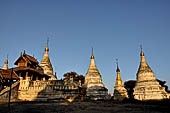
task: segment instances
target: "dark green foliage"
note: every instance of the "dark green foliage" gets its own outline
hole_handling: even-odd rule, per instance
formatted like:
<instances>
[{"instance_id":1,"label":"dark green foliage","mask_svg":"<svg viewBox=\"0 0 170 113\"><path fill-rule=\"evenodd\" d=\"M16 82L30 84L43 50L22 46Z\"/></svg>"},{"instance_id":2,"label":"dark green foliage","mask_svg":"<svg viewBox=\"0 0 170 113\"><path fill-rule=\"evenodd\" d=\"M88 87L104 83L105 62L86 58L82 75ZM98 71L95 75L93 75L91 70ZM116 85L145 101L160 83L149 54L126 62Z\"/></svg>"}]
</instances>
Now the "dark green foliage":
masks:
<instances>
[{"instance_id":1,"label":"dark green foliage","mask_svg":"<svg viewBox=\"0 0 170 113\"><path fill-rule=\"evenodd\" d=\"M85 78L83 75L80 75L75 72L68 72L63 75L64 77L65 78L63 79L70 80L71 76L72 77L74 82L78 82L81 81L81 85L84 84Z\"/></svg>"},{"instance_id":2,"label":"dark green foliage","mask_svg":"<svg viewBox=\"0 0 170 113\"><path fill-rule=\"evenodd\" d=\"M137 80L128 80L130 81L126 81L124 84L124 86L126 89L127 90L129 99L132 100L134 99L133 92L134 92L133 88L135 87L136 81Z\"/></svg>"},{"instance_id":3,"label":"dark green foliage","mask_svg":"<svg viewBox=\"0 0 170 113\"><path fill-rule=\"evenodd\" d=\"M161 81L163 80L156 79L162 87L165 87L165 91L169 93L170 93L170 90L168 90L168 86L164 84L166 84L166 81Z\"/></svg>"}]
</instances>

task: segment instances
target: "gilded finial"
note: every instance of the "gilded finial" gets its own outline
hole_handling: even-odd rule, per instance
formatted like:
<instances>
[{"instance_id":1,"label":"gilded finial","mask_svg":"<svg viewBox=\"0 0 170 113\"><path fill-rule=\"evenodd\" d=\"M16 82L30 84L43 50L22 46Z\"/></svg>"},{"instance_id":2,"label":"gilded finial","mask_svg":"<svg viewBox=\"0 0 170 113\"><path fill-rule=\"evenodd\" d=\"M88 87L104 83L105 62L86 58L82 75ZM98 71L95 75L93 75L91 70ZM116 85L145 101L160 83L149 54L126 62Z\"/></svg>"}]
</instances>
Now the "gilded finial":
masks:
<instances>
[{"instance_id":1,"label":"gilded finial","mask_svg":"<svg viewBox=\"0 0 170 113\"><path fill-rule=\"evenodd\" d=\"M140 45L141 51L142 49L142 45Z\"/></svg>"},{"instance_id":2,"label":"gilded finial","mask_svg":"<svg viewBox=\"0 0 170 113\"><path fill-rule=\"evenodd\" d=\"M47 46L49 42L49 37L47 37Z\"/></svg>"},{"instance_id":3,"label":"gilded finial","mask_svg":"<svg viewBox=\"0 0 170 113\"><path fill-rule=\"evenodd\" d=\"M48 45L49 41L49 37L47 37L47 44L45 50L47 53L49 50Z\"/></svg>"},{"instance_id":4,"label":"gilded finial","mask_svg":"<svg viewBox=\"0 0 170 113\"><path fill-rule=\"evenodd\" d=\"M5 61L5 64L8 64L8 55L7 53L7 57Z\"/></svg>"},{"instance_id":5,"label":"gilded finial","mask_svg":"<svg viewBox=\"0 0 170 113\"><path fill-rule=\"evenodd\" d=\"M116 59L116 63L118 67L118 59Z\"/></svg>"},{"instance_id":6,"label":"gilded finial","mask_svg":"<svg viewBox=\"0 0 170 113\"><path fill-rule=\"evenodd\" d=\"M120 70L118 64L118 59L116 59L116 61L117 67L116 72L120 72Z\"/></svg>"},{"instance_id":7,"label":"gilded finial","mask_svg":"<svg viewBox=\"0 0 170 113\"><path fill-rule=\"evenodd\" d=\"M116 59L117 69L116 70L117 74L116 81L115 85L117 86L122 85L122 81L120 75L120 70L118 64L118 59Z\"/></svg>"},{"instance_id":8,"label":"gilded finial","mask_svg":"<svg viewBox=\"0 0 170 113\"><path fill-rule=\"evenodd\" d=\"M93 46L92 49L91 59L94 59L93 50Z\"/></svg>"},{"instance_id":9,"label":"gilded finial","mask_svg":"<svg viewBox=\"0 0 170 113\"><path fill-rule=\"evenodd\" d=\"M8 68L8 54L6 59L5 62L5 63L2 69L7 70Z\"/></svg>"},{"instance_id":10,"label":"gilded finial","mask_svg":"<svg viewBox=\"0 0 170 113\"><path fill-rule=\"evenodd\" d=\"M140 56L144 56L144 54L143 50L142 45L140 45L141 51Z\"/></svg>"}]
</instances>

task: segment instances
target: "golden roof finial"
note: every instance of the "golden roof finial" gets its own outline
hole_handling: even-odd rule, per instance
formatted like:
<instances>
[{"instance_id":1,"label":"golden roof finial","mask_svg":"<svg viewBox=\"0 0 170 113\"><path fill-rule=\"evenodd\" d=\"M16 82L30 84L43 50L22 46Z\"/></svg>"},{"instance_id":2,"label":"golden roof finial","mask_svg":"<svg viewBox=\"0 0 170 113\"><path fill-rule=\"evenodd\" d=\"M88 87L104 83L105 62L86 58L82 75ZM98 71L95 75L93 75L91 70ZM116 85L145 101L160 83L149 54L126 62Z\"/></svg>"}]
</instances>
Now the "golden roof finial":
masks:
<instances>
[{"instance_id":1,"label":"golden roof finial","mask_svg":"<svg viewBox=\"0 0 170 113\"><path fill-rule=\"evenodd\" d=\"M118 64L118 59L116 59L117 67L116 71L117 73L116 81L115 85L117 86L122 85L122 80L120 76L120 70Z\"/></svg>"},{"instance_id":2,"label":"golden roof finial","mask_svg":"<svg viewBox=\"0 0 170 113\"><path fill-rule=\"evenodd\" d=\"M117 67L116 72L120 72L120 70L118 64L118 59L116 59L116 61Z\"/></svg>"},{"instance_id":3,"label":"golden roof finial","mask_svg":"<svg viewBox=\"0 0 170 113\"><path fill-rule=\"evenodd\" d=\"M48 52L49 50L48 45L49 41L49 37L47 37L47 44L45 50L46 51Z\"/></svg>"},{"instance_id":4,"label":"golden roof finial","mask_svg":"<svg viewBox=\"0 0 170 113\"><path fill-rule=\"evenodd\" d=\"M140 56L144 56L144 54L143 50L142 45L140 45L141 51Z\"/></svg>"},{"instance_id":5,"label":"golden roof finial","mask_svg":"<svg viewBox=\"0 0 170 113\"><path fill-rule=\"evenodd\" d=\"M7 56L5 63L8 64L8 53Z\"/></svg>"},{"instance_id":6,"label":"golden roof finial","mask_svg":"<svg viewBox=\"0 0 170 113\"><path fill-rule=\"evenodd\" d=\"M7 70L8 68L8 53L7 55L7 59L6 57L5 63L2 69Z\"/></svg>"},{"instance_id":7,"label":"golden roof finial","mask_svg":"<svg viewBox=\"0 0 170 113\"><path fill-rule=\"evenodd\" d=\"M94 59L93 50L93 46L92 49L91 59Z\"/></svg>"},{"instance_id":8,"label":"golden roof finial","mask_svg":"<svg viewBox=\"0 0 170 113\"><path fill-rule=\"evenodd\" d=\"M49 42L49 37L47 37L47 46Z\"/></svg>"}]
</instances>

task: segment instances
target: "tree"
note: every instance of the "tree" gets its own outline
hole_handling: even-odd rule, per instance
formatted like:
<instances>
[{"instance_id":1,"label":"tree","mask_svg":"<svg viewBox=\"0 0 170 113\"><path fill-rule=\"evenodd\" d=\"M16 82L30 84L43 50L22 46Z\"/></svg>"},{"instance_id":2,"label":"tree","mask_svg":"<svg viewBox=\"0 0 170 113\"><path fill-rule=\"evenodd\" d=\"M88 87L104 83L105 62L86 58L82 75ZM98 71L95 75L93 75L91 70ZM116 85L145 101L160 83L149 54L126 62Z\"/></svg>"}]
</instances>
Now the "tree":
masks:
<instances>
[{"instance_id":1,"label":"tree","mask_svg":"<svg viewBox=\"0 0 170 113\"><path fill-rule=\"evenodd\" d=\"M72 77L74 82L78 82L81 81L81 85L84 84L85 78L83 75L79 75L75 72L68 72L63 75L65 78L63 79L68 80L70 80L71 76Z\"/></svg>"},{"instance_id":2,"label":"tree","mask_svg":"<svg viewBox=\"0 0 170 113\"><path fill-rule=\"evenodd\" d=\"M76 72L68 72L63 75L65 78L64 79L70 80L71 76L73 79L78 75Z\"/></svg>"},{"instance_id":3,"label":"tree","mask_svg":"<svg viewBox=\"0 0 170 113\"><path fill-rule=\"evenodd\" d=\"M134 99L133 92L134 92L133 88L134 89L136 82L136 80L128 80L130 81L126 81L124 84L124 88L125 87L128 93L128 96L130 100Z\"/></svg>"},{"instance_id":4,"label":"tree","mask_svg":"<svg viewBox=\"0 0 170 113\"><path fill-rule=\"evenodd\" d=\"M164 84L166 84L166 81L161 81L163 80L156 79L162 87L165 87L165 91L169 93L170 93L170 90L168 90L168 86Z\"/></svg>"},{"instance_id":5,"label":"tree","mask_svg":"<svg viewBox=\"0 0 170 113\"><path fill-rule=\"evenodd\" d=\"M81 81L81 84L84 84L85 78L83 75L77 75L74 79L74 81L78 81L77 82Z\"/></svg>"}]
</instances>

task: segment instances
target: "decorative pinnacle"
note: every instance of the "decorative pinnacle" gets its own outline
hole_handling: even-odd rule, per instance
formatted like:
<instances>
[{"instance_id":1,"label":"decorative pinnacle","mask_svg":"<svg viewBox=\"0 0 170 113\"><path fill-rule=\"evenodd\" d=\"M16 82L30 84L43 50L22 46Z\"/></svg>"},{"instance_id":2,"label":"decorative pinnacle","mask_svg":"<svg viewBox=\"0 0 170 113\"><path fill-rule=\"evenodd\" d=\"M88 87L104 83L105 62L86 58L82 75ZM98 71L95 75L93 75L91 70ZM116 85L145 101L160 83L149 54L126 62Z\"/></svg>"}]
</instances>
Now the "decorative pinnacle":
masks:
<instances>
[{"instance_id":1,"label":"decorative pinnacle","mask_svg":"<svg viewBox=\"0 0 170 113\"><path fill-rule=\"evenodd\" d=\"M49 41L49 37L47 37L47 44L45 50L47 53L49 50L48 45Z\"/></svg>"},{"instance_id":2,"label":"decorative pinnacle","mask_svg":"<svg viewBox=\"0 0 170 113\"><path fill-rule=\"evenodd\" d=\"M117 67L116 72L120 72L120 70L118 64L118 59L116 59L116 61Z\"/></svg>"},{"instance_id":3,"label":"decorative pinnacle","mask_svg":"<svg viewBox=\"0 0 170 113\"><path fill-rule=\"evenodd\" d=\"M141 51L142 49L142 45L140 45Z\"/></svg>"},{"instance_id":4,"label":"decorative pinnacle","mask_svg":"<svg viewBox=\"0 0 170 113\"><path fill-rule=\"evenodd\" d=\"M92 49L91 59L94 59L93 50L93 46Z\"/></svg>"},{"instance_id":5,"label":"decorative pinnacle","mask_svg":"<svg viewBox=\"0 0 170 113\"><path fill-rule=\"evenodd\" d=\"M8 55L7 53L7 57L5 61L5 64L8 64Z\"/></svg>"},{"instance_id":6,"label":"decorative pinnacle","mask_svg":"<svg viewBox=\"0 0 170 113\"><path fill-rule=\"evenodd\" d=\"M47 37L47 46L49 42L49 37Z\"/></svg>"},{"instance_id":7,"label":"decorative pinnacle","mask_svg":"<svg viewBox=\"0 0 170 113\"><path fill-rule=\"evenodd\" d=\"M143 50L142 45L140 45L141 51L140 56L144 56L144 54Z\"/></svg>"}]
</instances>

